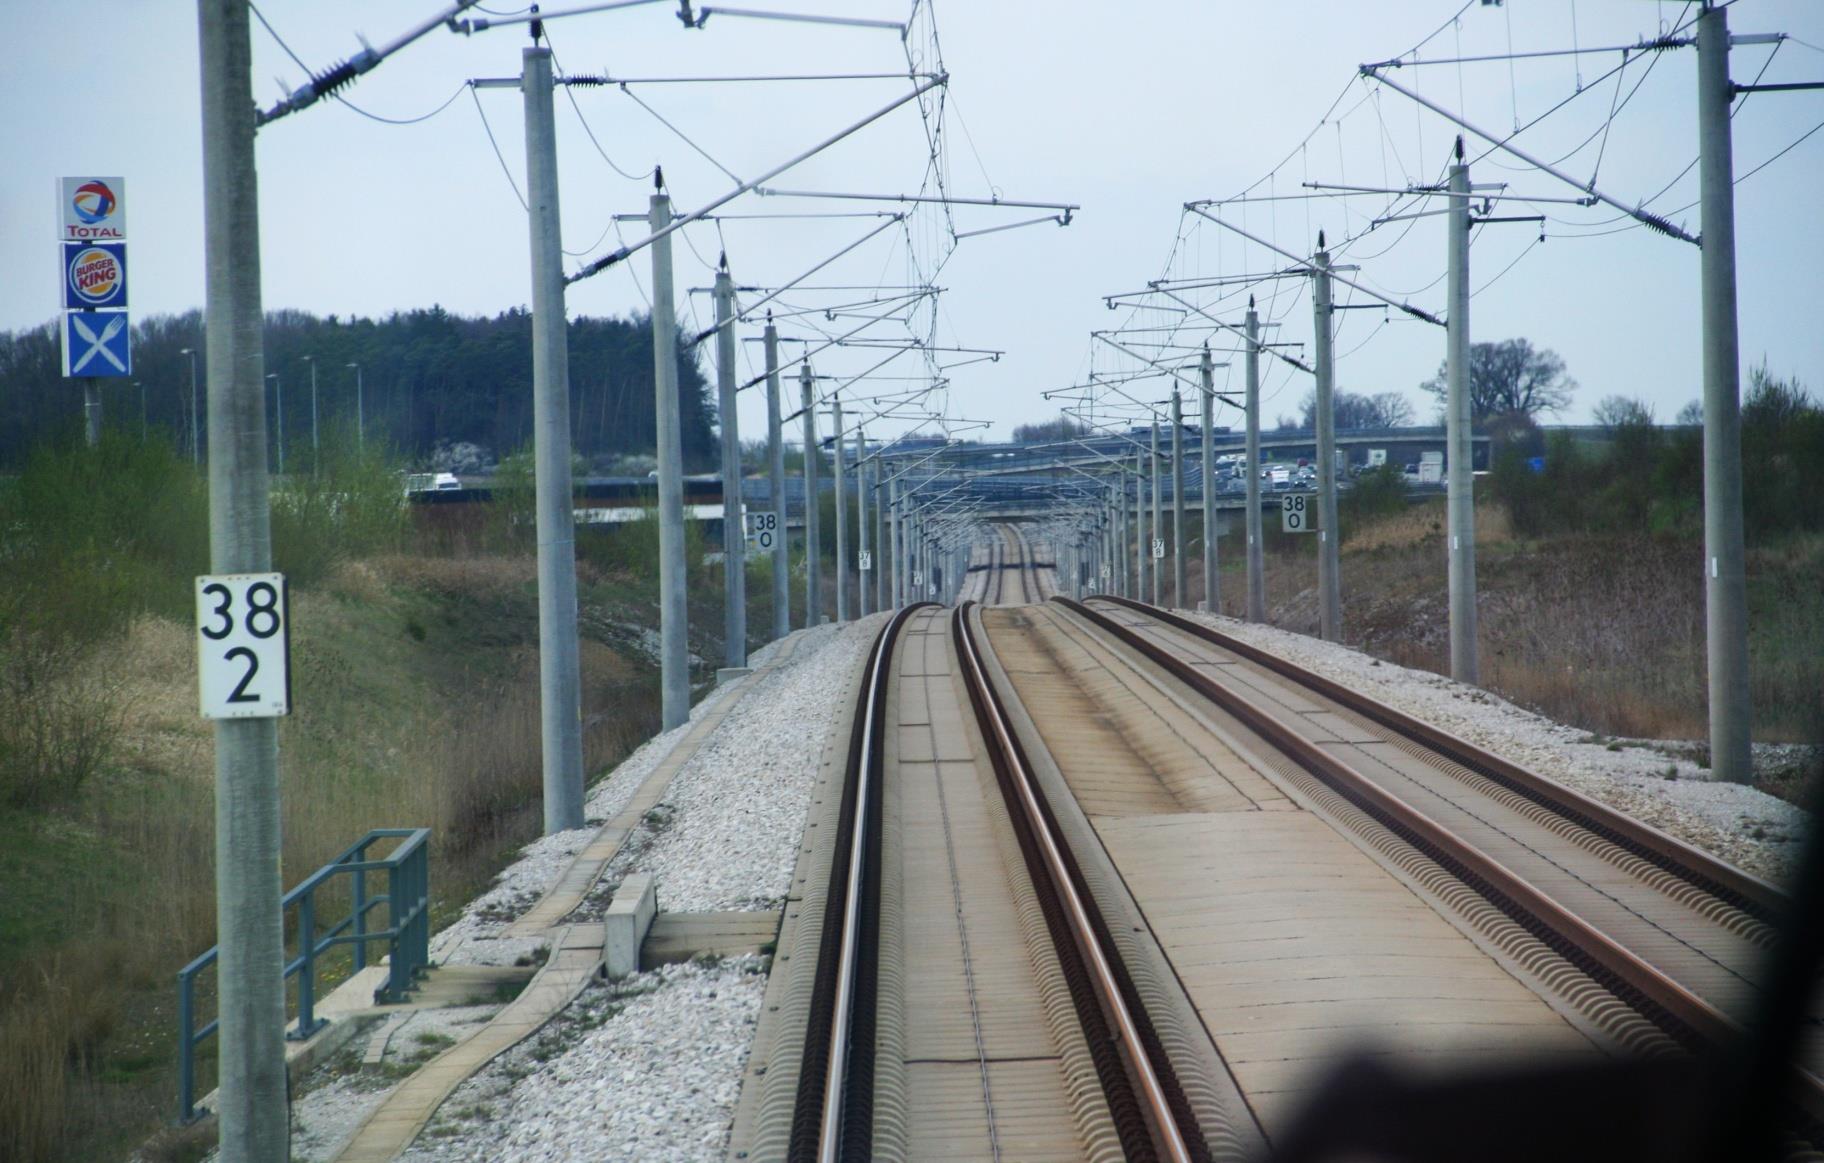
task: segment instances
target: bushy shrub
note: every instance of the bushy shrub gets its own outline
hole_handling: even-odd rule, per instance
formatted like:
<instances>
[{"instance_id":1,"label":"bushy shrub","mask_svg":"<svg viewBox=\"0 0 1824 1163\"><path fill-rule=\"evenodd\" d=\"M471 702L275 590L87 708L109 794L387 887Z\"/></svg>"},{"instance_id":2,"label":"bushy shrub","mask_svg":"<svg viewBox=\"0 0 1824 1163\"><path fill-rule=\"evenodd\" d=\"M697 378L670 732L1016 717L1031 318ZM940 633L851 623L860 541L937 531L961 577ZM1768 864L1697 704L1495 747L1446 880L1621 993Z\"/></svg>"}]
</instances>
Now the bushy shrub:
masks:
<instances>
[{"instance_id":1,"label":"bushy shrub","mask_svg":"<svg viewBox=\"0 0 1824 1163\"><path fill-rule=\"evenodd\" d=\"M143 611L186 615L192 603L191 578L207 567L207 493L197 472L161 442L142 442L110 430L94 449L73 438L35 450L18 478L0 490L0 693L0 806L41 808L67 802L106 763L115 740L119 713L105 680L91 673L88 663L94 647Z\"/></svg>"},{"instance_id":2,"label":"bushy shrub","mask_svg":"<svg viewBox=\"0 0 1824 1163\"><path fill-rule=\"evenodd\" d=\"M637 517L630 520L600 525L579 527L576 544L578 560L606 573L621 574L650 589L652 600L657 601L661 556L660 551L658 510L655 506L642 509ZM713 584L720 593L719 567L712 578L704 557L712 548L706 535L704 522L687 518L684 522L684 551L688 587L694 588L707 583ZM713 548L720 551L719 540Z\"/></svg>"},{"instance_id":3,"label":"bushy shrub","mask_svg":"<svg viewBox=\"0 0 1824 1163\"><path fill-rule=\"evenodd\" d=\"M496 552L532 552L536 547L536 494L534 453L528 444L500 460L493 479L487 519L487 541Z\"/></svg>"},{"instance_id":4,"label":"bushy shrub","mask_svg":"<svg viewBox=\"0 0 1824 1163\"><path fill-rule=\"evenodd\" d=\"M1408 506L1407 485L1399 466L1388 463L1364 470L1348 490L1340 492L1338 497L1339 517L1345 531L1370 520L1400 512Z\"/></svg>"},{"instance_id":5,"label":"bushy shrub","mask_svg":"<svg viewBox=\"0 0 1824 1163\"><path fill-rule=\"evenodd\" d=\"M59 638L91 641L116 630L145 609L175 615L191 607L191 578L206 571L208 560L207 485L194 468L161 442L142 442L110 429L93 449L74 439L46 445L35 451L13 484L0 494L0 629L25 625Z\"/></svg>"},{"instance_id":6,"label":"bushy shrub","mask_svg":"<svg viewBox=\"0 0 1824 1163\"><path fill-rule=\"evenodd\" d=\"M85 665L87 650L84 644L27 627L16 627L0 641L0 808L43 808L69 802L108 759L118 735L119 710L105 680L90 673Z\"/></svg>"},{"instance_id":7,"label":"bushy shrub","mask_svg":"<svg viewBox=\"0 0 1824 1163\"><path fill-rule=\"evenodd\" d=\"M1593 446L1576 442L1566 433L1553 433L1544 448L1541 468L1532 467L1531 453L1511 444L1498 446L1491 482L1494 495L1508 507L1517 531L1529 537L1552 532L1699 534L1703 509L1703 430L1654 426L1650 410L1616 396L1604 401L1606 443ZM1789 534L1824 531L1824 409L1797 381L1772 376L1764 366L1751 369L1741 411L1744 528L1749 545L1764 545Z\"/></svg>"},{"instance_id":8,"label":"bushy shrub","mask_svg":"<svg viewBox=\"0 0 1824 1163\"><path fill-rule=\"evenodd\" d=\"M324 575L334 564L353 557L396 549L406 529L407 513L402 483L389 450L380 441L361 443L351 427L339 424L327 431L315 457L295 456L292 462L312 467L291 474L273 490L271 500L273 561L293 584L306 584Z\"/></svg>"},{"instance_id":9,"label":"bushy shrub","mask_svg":"<svg viewBox=\"0 0 1824 1163\"><path fill-rule=\"evenodd\" d=\"M1824 529L1824 408L1797 380L1774 377L1764 363L1750 371L1741 410L1745 529L1750 541L1763 540L1787 531Z\"/></svg>"}]
</instances>

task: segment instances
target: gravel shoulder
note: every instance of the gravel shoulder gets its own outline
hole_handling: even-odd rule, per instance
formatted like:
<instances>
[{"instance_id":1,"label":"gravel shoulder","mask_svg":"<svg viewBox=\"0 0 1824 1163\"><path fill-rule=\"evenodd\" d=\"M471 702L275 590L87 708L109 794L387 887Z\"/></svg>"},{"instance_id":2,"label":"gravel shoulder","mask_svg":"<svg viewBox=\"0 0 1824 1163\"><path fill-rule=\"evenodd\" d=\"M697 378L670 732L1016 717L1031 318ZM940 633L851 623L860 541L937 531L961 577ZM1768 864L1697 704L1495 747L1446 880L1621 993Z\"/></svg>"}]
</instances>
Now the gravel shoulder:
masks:
<instances>
[{"instance_id":1,"label":"gravel shoulder","mask_svg":"<svg viewBox=\"0 0 1824 1163\"><path fill-rule=\"evenodd\" d=\"M1278 629L1219 616L1176 611L1241 640L1346 683L1375 698L1625 812L1650 825L1765 879L1783 883L1792 872L1810 821L1808 813L1786 801L1747 786L1712 780L1708 770L1681 756L1682 745L1658 741L1601 738L1528 711L1488 692L1431 672L1405 668L1347 647ZM1756 759L1780 760L1782 749L1775 747Z\"/></svg>"},{"instance_id":2,"label":"gravel shoulder","mask_svg":"<svg viewBox=\"0 0 1824 1163\"><path fill-rule=\"evenodd\" d=\"M716 1160L724 1149L763 994L769 957L702 959L591 986L538 1033L499 1057L454 1092L402 1160L483 1160L493 1163L588 1159ZM851 686L885 615L800 632L794 650L775 667L757 674L747 692L674 777L664 796L601 876L604 885L637 871L656 876L660 909L671 912L775 908L785 897L825 737L850 705ZM590 790L585 809L591 827L540 838L452 923L433 937L432 956L437 963L503 965L537 957L543 939L508 937L502 931L551 888L600 823L615 815L686 730L689 723L649 741ZM493 1008L420 1015L394 1031L380 1070L357 1068L375 1029L362 1032L336 1060L306 1080L293 1106L294 1158L327 1161L429 1045L492 1014ZM727 695L718 691L693 708L691 723ZM756 667L775 656L776 643L755 654Z\"/></svg>"}]
</instances>

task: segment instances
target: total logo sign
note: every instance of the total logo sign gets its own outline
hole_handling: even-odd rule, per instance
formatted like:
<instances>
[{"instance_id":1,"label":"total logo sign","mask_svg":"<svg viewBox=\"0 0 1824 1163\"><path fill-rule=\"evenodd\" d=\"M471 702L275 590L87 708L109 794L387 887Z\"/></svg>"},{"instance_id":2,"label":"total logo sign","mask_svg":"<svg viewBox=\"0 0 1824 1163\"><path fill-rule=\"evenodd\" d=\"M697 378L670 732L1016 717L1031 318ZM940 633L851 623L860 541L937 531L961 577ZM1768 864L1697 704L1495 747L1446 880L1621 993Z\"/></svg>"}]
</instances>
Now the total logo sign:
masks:
<instances>
[{"instance_id":1,"label":"total logo sign","mask_svg":"<svg viewBox=\"0 0 1824 1163\"><path fill-rule=\"evenodd\" d=\"M66 177L61 179L61 224L60 237L66 241L125 240L124 178L116 177Z\"/></svg>"},{"instance_id":2,"label":"total logo sign","mask_svg":"<svg viewBox=\"0 0 1824 1163\"><path fill-rule=\"evenodd\" d=\"M64 305L66 309L105 308L127 307L126 245L122 243L89 244L67 242L63 244L65 269Z\"/></svg>"}]
</instances>

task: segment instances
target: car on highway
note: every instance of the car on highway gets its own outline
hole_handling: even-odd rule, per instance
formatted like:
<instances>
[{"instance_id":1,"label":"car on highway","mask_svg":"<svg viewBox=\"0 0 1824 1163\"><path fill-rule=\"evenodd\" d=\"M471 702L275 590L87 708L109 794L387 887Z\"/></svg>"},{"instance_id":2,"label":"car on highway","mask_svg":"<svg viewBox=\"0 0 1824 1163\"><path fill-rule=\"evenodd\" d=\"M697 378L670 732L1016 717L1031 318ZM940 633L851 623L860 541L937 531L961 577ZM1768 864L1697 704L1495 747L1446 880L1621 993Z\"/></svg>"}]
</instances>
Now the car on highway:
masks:
<instances>
[{"instance_id":1,"label":"car on highway","mask_svg":"<svg viewBox=\"0 0 1824 1163\"><path fill-rule=\"evenodd\" d=\"M407 474L404 485L407 496L415 493L434 492L459 491L463 486L455 474L447 472Z\"/></svg>"}]
</instances>

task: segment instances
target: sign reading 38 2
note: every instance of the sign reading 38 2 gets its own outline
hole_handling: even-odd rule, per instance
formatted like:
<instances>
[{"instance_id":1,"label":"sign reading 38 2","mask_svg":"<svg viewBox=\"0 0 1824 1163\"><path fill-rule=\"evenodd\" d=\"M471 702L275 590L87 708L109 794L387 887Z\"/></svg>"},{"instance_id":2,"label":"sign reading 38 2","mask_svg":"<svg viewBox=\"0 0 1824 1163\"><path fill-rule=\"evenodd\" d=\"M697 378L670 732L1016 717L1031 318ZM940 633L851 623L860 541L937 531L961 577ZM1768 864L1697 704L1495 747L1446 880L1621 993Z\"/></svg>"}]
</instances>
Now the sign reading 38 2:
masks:
<instances>
[{"instance_id":1,"label":"sign reading 38 2","mask_svg":"<svg viewBox=\"0 0 1824 1163\"><path fill-rule=\"evenodd\" d=\"M288 594L283 573L262 573L203 576L196 578L199 690L202 717L216 719L281 717L289 713L289 649Z\"/></svg>"}]
</instances>

